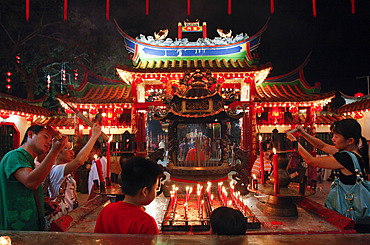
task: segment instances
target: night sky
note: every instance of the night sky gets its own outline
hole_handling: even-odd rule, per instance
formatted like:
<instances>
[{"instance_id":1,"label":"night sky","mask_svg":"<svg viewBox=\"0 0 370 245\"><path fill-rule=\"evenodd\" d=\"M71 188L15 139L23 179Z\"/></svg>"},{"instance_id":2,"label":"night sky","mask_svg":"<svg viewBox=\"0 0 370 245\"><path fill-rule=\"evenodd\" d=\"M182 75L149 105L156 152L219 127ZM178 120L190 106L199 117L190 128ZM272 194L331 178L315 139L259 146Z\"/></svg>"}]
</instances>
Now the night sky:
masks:
<instances>
[{"instance_id":1,"label":"night sky","mask_svg":"<svg viewBox=\"0 0 370 245\"><path fill-rule=\"evenodd\" d=\"M275 11L271 16L270 0L232 0L231 15L228 15L227 0L191 0L190 16L187 15L187 0L149 0L149 15L145 15L145 0L138 0L114 1L110 0L110 17L116 19L122 29L134 37L140 34L153 35L153 32L166 28L170 29L168 37L177 38L177 23L188 19L192 21L198 19L202 22L207 21L208 34L210 38L218 36L216 29L219 27L227 30L232 29L233 34L246 33L251 36L258 32L270 17L268 28L262 36L261 44L258 50L262 63L271 62L273 69L269 76L281 75L291 71L303 63L308 54L312 52L310 60L304 71L308 83L313 86L317 82L321 83L322 92L338 90L352 96L359 91L367 95L367 78L355 79L358 77L370 75L369 49L370 39L369 31L370 17L370 0L355 0L355 14L351 14L351 0L316 0L317 17L313 18L312 1L308 0L275 0Z\"/></svg>"},{"instance_id":2,"label":"night sky","mask_svg":"<svg viewBox=\"0 0 370 245\"><path fill-rule=\"evenodd\" d=\"M149 15L145 15L145 0L110 0L110 18L109 22L113 27L115 18L123 30L133 37L139 36L139 34L150 35L162 29L169 28L169 37L173 39L177 37L177 23L185 20L207 22L208 37L212 38L218 35L216 29L221 28L227 30L231 29L234 36L243 32L251 36L257 33L269 19L268 27L262 36L261 44L258 51L262 63L270 62L273 67L270 77L286 74L301 65L308 55L312 52L309 62L304 70L307 82L312 86L321 82L322 92L326 92L336 90L352 96L356 93L361 92L366 95L368 90L366 78L355 79L357 77L370 76L369 53L370 35L370 0L355 0L355 14L351 14L351 0L316 0L317 17L313 18L312 0L275 0L274 14L271 14L270 4L271 0L231 0L231 15L228 15L228 0L190 0L190 16L187 15L187 0L149 0ZM103 30L107 24L106 15L106 0L69 0L68 5L68 11L75 9L89 16L92 22ZM122 38L117 34L117 40L123 44ZM26 21L21 17L19 21ZM188 37L184 33L182 37ZM203 36L199 32L199 37ZM32 2L30 1L32 11Z\"/></svg>"}]
</instances>

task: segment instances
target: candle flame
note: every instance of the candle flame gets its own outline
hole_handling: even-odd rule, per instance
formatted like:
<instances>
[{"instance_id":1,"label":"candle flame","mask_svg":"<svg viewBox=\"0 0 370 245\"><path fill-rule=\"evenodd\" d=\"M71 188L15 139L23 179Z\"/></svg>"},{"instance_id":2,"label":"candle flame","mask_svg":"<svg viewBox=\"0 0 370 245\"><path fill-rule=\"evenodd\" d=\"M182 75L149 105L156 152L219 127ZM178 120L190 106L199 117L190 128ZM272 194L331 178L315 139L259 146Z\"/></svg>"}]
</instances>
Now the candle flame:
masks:
<instances>
[{"instance_id":1,"label":"candle flame","mask_svg":"<svg viewBox=\"0 0 370 245\"><path fill-rule=\"evenodd\" d=\"M253 174L253 179L257 179L255 174Z\"/></svg>"},{"instance_id":2,"label":"candle flame","mask_svg":"<svg viewBox=\"0 0 370 245\"><path fill-rule=\"evenodd\" d=\"M259 135L259 141L262 141L262 137L263 136Z\"/></svg>"},{"instance_id":3,"label":"candle flame","mask_svg":"<svg viewBox=\"0 0 370 245\"><path fill-rule=\"evenodd\" d=\"M11 238L8 236L0 236L0 244L3 245L11 245Z\"/></svg>"},{"instance_id":4,"label":"candle flame","mask_svg":"<svg viewBox=\"0 0 370 245\"><path fill-rule=\"evenodd\" d=\"M219 182L218 185L221 186L222 186L222 182Z\"/></svg>"},{"instance_id":5,"label":"candle flame","mask_svg":"<svg viewBox=\"0 0 370 245\"><path fill-rule=\"evenodd\" d=\"M95 160L98 160L98 155L95 154L94 157Z\"/></svg>"},{"instance_id":6,"label":"candle flame","mask_svg":"<svg viewBox=\"0 0 370 245\"><path fill-rule=\"evenodd\" d=\"M187 191L189 191L189 187L187 185L186 190Z\"/></svg>"},{"instance_id":7,"label":"candle flame","mask_svg":"<svg viewBox=\"0 0 370 245\"><path fill-rule=\"evenodd\" d=\"M189 192L189 194L191 194L193 189L194 188L190 187Z\"/></svg>"},{"instance_id":8,"label":"candle flame","mask_svg":"<svg viewBox=\"0 0 370 245\"><path fill-rule=\"evenodd\" d=\"M276 150L277 149L273 148L273 153L276 154Z\"/></svg>"},{"instance_id":9,"label":"candle flame","mask_svg":"<svg viewBox=\"0 0 370 245\"><path fill-rule=\"evenodd\" d=\"M108 144L109 143L112 141L113 137L113 135L111 135L108 140Z\"/></svg>"},{"instance_id":10,"label":"candle flame","mask_svg":"<svg viewBox=\"0 0 370 245\"><path fill-rule=\"evenodd\" d=\"M214 197L212 193L211 195L211 199L212 201Z\"/></svg>"},{"instance_id":11,"label":"candle flame","mask_svg":"<svg viewBox=\"0 0 370 245\"><path fill-rule=\"evenodd\" d=\"M232 201L230 199L228 202L229 207L230 206L232 206Z\"/></svg>"},{"instance_id":12,"label":"candle flame","mask_svg":"<svg viewBox=\"0 0 370 245\"><path fill-rule=\"evenodd\" d=\"M187 207L188 203L186 201L184 204L184 207Z\"/></svg>"}]
</instances>

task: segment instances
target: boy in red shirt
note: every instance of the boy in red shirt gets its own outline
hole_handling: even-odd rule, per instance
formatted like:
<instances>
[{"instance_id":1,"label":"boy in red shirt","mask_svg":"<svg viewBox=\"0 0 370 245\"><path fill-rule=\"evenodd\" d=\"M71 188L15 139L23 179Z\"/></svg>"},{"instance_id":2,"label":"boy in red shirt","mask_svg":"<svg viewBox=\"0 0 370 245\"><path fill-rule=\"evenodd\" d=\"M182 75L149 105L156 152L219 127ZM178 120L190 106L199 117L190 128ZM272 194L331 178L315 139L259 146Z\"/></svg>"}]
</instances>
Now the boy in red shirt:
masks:
<instances>
[{"instance_id":1,"label":"boy in red shirt","mask_svg":"<svg viewBox=\"0 0 370 245\"><path fill-rule=\"evenodd\" d=\"M121 179L121 184L122 190L125 194L125 200L112 203L103 208L99 215L96 223L94 233L101 233L124 234L159 234L157 224L153 217L146 213L142 208L143 205L148 205L153 201L160 186L160 178L163 174L161 167L157 164L151 161L141 157L135 157L130 159L122 166Z\"/></svg>"}]
</instances>

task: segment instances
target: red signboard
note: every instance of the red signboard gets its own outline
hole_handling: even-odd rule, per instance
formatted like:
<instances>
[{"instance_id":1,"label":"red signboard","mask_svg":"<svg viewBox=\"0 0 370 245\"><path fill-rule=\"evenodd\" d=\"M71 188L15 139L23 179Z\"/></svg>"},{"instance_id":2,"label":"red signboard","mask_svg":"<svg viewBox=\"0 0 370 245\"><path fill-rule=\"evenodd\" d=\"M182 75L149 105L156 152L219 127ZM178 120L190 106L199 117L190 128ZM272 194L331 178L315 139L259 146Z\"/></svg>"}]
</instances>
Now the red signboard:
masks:
<instances>
[{"instance_id":1,"label":"red signboard","mask_svg":"<svg viewBox=\"0 0 370 245\"><path fill-rule=\"evenodd\" d=\"M203 31L203 27L201 26L183 26L182 29L183 32L201 32Z\"/></svg>"}]
</instances>

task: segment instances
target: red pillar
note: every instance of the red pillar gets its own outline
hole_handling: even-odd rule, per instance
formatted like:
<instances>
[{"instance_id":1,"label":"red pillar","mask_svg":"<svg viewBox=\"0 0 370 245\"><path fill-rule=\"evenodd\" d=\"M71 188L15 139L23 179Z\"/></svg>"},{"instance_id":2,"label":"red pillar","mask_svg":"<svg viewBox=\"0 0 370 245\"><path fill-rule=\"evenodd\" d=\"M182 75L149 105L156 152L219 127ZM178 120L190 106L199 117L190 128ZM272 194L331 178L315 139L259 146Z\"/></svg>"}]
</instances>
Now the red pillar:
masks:
<instances>
[{"instance_id":1,"label":"red pillar","mask_svg":"<svg viewBox=\"0 0 370 245\"><path fill-rule=\"evenodd\" d=\"M206 22L203 22L203 39L207 38L207 27Z\"/></svg>"},{"instance_id":2,"label":"red pillar","mask_svg":"<svg viewBox=\"0 0 370 245\"><path fill-rule=\"evenodd\" d=\"M182 26L181 22L178 22L178 39L181 39L182 37Z\"/></svg>"}]
</instances>

